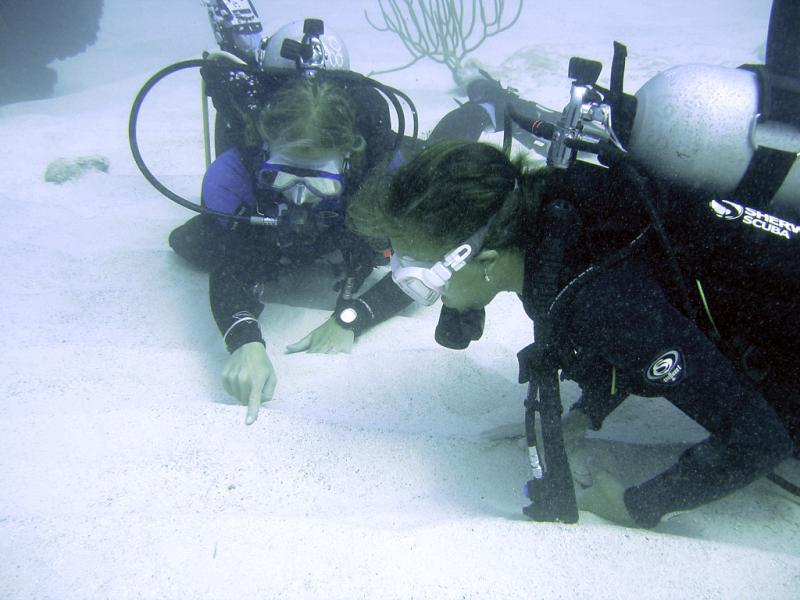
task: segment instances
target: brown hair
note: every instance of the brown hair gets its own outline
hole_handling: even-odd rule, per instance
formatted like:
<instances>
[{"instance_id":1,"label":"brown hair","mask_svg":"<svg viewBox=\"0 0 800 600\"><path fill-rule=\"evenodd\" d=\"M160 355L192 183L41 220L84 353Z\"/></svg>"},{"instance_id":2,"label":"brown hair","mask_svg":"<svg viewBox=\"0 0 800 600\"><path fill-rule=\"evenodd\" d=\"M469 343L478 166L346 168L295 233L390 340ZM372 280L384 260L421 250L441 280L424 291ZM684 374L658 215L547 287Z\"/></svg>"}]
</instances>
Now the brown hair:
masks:
<instances>
[{"instance_id":1,"label":"brown hair","mask_svg":"<svg viewBox=\"0 0 800 600\"><path fill-rule=\"evenodd\" d=\"M523 168L524 156L513 162L498 148L487 143L455 141L444 141L432 145L393 175L373 178L364 185L348 208L348 222L351 228L367 236L376 237L413 236L436 242L445 250L469 237L495 216L483 246L497 249L512 246L521 246L523 233L531 228L538 215L543 179L539 172Z\"/></svg>"}]
</instances>

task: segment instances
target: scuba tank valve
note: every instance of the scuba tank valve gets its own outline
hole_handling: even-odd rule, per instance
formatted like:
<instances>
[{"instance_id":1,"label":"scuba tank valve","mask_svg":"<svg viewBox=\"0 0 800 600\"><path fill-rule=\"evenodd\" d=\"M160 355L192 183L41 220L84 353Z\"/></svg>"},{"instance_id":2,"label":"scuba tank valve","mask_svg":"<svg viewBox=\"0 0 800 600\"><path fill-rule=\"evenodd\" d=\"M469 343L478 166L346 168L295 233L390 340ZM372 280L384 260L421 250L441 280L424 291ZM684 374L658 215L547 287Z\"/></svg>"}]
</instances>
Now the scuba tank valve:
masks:
<instances>
[{"instance_id":1,"label":"scuba tank valve","mask_svg":"<svg viewBox=\"0 0 800 600\"><path fill-rule=\"evenodd\" d=\"M573 81L570 93L570 100L555 123L539 119L532 120L527 116L523 115L512 106L508 107L508 117L526 132L550 142L547 151L547 165L560 169L567 169L578 159L578 152L586 152L601 156L605 154L625 152L612 126L612 106L604 100L610 93L595 83L603 66L599 62L573 56L569 63L569 76Z\"/></svg>"}]
</instances>

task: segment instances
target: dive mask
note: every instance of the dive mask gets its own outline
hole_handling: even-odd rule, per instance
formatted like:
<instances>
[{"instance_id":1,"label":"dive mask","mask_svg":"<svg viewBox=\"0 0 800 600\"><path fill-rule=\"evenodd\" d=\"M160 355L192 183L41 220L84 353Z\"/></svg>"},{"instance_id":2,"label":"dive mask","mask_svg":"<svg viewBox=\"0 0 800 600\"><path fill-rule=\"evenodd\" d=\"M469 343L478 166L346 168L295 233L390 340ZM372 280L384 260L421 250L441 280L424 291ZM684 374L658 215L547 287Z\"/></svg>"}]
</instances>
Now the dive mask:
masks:
<instances>
[{"instance_id":1,"label":"dive mask","mask_svg":"<svg viewBox=\"0 0 800 600\"><path fill-rule=\"evenodd\" d=\"M261 164L258 176L258 185L263 189L269 189L280 193L295 205L315 204L323 200L332 200L340 197L344 188L344 177L342 173L343 158L333 159L314 160L290 158L274 151L267 160Z\"/></svg>"}]
</instances>

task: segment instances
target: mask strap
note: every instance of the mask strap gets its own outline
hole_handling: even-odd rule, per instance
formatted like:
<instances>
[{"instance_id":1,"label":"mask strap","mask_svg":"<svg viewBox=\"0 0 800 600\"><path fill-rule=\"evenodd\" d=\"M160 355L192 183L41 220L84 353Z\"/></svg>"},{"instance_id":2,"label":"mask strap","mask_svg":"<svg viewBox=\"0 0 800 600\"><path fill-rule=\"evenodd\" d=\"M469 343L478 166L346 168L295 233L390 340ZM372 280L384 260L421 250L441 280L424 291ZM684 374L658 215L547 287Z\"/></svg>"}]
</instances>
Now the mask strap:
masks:
<instances>
[{"instance_id":1,"label":"mask strap","mask_svg":"<svg viewBox=\"0 0 800 600\"><path fill-rule=\"evenodd\" d=\"M351 166L350 161L350 155L348 152L343 158L341 168L341 174L344 178L349 175Z\"/></svg>"}]
</instances>

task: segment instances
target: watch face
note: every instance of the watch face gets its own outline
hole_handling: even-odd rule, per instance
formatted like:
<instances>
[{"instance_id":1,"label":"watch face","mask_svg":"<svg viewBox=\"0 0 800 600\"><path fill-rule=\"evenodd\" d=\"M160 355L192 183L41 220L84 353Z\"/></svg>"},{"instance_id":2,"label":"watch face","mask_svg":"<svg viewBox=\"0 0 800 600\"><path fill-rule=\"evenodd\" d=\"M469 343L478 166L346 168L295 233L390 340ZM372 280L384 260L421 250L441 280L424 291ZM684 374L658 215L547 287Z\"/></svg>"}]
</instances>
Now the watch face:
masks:
<instances>
[{"instance_id":1,"label":"watch face","mask_svg":"<svg viewBox=\"0 0 800 600\"><path fill-rule=\"evenodd\" d=\"M339 319L344 323L353 323L356 319L358 315L354 308L346 308L341 311L339 315Z\"/></svg>"}]
</instances>

